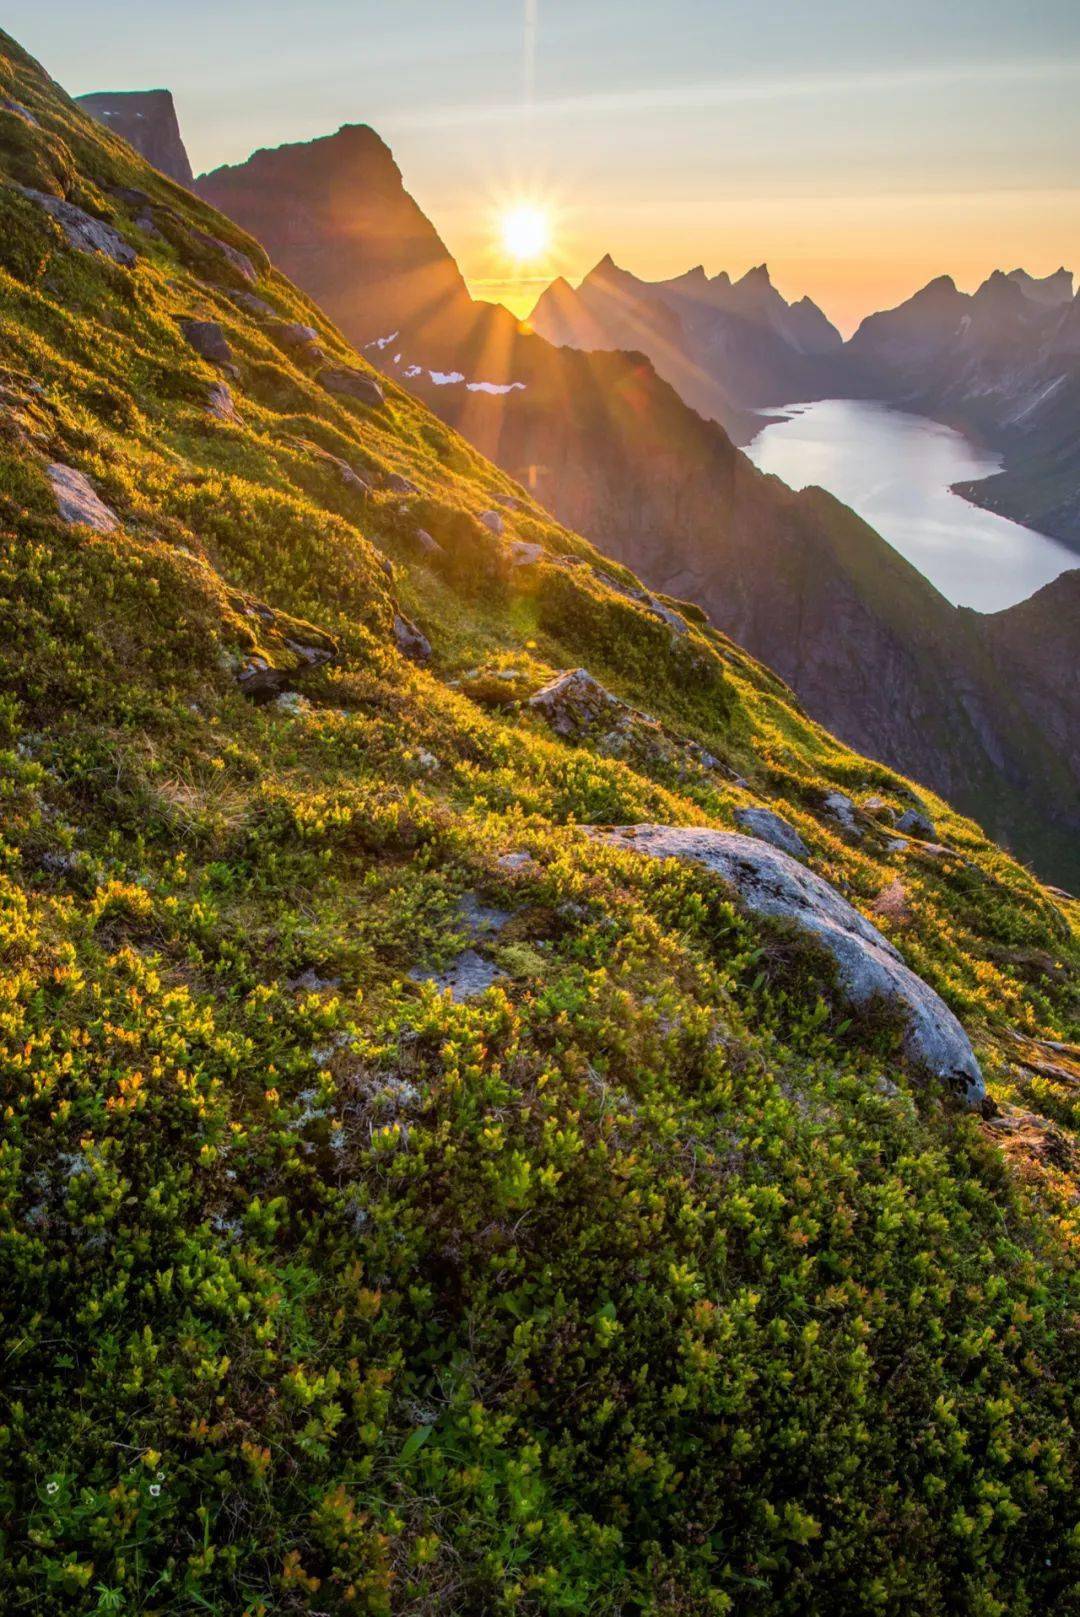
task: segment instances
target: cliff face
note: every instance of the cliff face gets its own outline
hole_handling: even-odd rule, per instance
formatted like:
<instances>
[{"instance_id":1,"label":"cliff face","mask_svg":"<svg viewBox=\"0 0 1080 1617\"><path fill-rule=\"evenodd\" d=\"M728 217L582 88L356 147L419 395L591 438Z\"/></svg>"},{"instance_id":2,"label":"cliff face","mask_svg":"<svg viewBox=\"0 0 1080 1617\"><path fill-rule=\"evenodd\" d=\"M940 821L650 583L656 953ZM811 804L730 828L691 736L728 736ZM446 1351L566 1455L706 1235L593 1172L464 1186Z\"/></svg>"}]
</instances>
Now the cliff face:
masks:
<instances>
[{"instance_id":1,"label":"cliff face","mask_svg":"<svg viewBox=\"0 0 1080 1617\"><path fill-rule=\"evenodd\" d=\"M188 188L192 188L194 177L181 134L171 92L163 88L148 91L98 92L76 98L84 109L113 132L129 142L153 167Z\"/></svg>"}]
</instances>

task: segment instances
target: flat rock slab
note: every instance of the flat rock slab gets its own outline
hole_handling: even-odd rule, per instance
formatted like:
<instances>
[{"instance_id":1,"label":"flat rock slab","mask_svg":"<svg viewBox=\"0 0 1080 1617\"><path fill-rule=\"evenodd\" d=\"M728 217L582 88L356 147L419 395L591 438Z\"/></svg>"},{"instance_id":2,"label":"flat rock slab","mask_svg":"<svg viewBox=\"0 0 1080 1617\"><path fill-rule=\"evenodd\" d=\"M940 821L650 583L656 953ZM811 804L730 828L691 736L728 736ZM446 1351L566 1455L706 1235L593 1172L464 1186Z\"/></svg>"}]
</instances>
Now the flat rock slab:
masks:
<instances>
[{"instance_id":1,"label":"flat rock slab","mask_svg":"<svg viewBox=\"0 0 1080 1617\"><path fill-rule=\"evenodd\" d=\"M60 517L69 524L82 524L102 534L114 532L121 525L118 517L100 498L84 474L61 463L50 463L47 468L47 474L52 485Z\"/></svg>"},{"instance_id":2,"label":"flat rock slab","mask_svg":"<svg viewBox=\"0 0 1080 1617\"><path fill-rule=\"evenodd\" d=\"M353 399L373 409L385 404L385 396L382 388L374 378L363 372L350 367L327 367L318 373L318 380L328 392Z\"/></svg>"},{"instance_id":3,"label":"flat rock slab","mask_svg":"<svg viewBox=\"0 0 1080 1617\"><path fill-rule=\"evenodd\" d=\"M486 991L496 980L499 975L498 968L473 949L466 949L454 959L444 971L436 973L416 968L409 974L413 981L433 983L440 991L448 991L455 1002L474 997Z\"/></svg>"},{"instance_id":4,"label":"flat rock slab","mask_svg":"<svg viewBox=\"0 0 1080 1617\"><path fill-rule=\"evenodd\" d=\"M656 858L674 858L704 865L734 889L750 913L789 920L816 938L836 959L841 987L850 1003L860 1007L879 999L901 1011L906 1023L904 1046L907 1058L953 1088L970 1108L978 1110L986 1095L981 1071L962 1026L934 990L907 967L896 948L829 884L778 849L751 837L708 829L649 825L596 828L592 833L610 844Z\"/></svg>"},{"instance_id":5,"label":"flat rock slab","mask_svg":"<svg viewBox=\"0 0 1080 1617\"><path fill-rule=\"evenodd\" d=\"M136 250L109 224L88 214L83 210L59 198L28 188L21 188L26 195L54 218L60 226L70 246L79 251L104 256L119 264L130 266L138 260Z\"/></svg>"}]
</instances>

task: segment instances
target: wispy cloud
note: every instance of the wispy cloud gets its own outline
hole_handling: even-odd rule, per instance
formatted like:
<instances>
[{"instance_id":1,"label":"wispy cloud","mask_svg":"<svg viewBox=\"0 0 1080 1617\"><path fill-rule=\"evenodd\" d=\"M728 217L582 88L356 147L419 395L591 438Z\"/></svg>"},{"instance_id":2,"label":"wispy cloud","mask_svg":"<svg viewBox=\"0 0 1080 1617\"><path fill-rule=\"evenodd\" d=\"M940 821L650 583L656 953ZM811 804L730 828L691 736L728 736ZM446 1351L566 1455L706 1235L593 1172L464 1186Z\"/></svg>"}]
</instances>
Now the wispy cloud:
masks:
<instances>
[{"instance_id":1,"label":"wispy cloud","mask_svg":"<svg viewBox=\"0 0 1080 1617\"><path fill-rule=\"evenodd\" d=\"M851 69L840 72L814 72L745 78L725 78L629 86L625 88L530 100L530 114L536 118L598 117L692 108L707 109L754 103L774 103L957 88L1080 83L1080 58L1065 57L1056 59L1003 60L905 65L884 69ZM511 122L522 117L521 102L440 104L410 108L394 120L399 127L440 127ZM526 0L525 78L528 96L532 84L537 0Z\"/></svg>"}]
</instances>

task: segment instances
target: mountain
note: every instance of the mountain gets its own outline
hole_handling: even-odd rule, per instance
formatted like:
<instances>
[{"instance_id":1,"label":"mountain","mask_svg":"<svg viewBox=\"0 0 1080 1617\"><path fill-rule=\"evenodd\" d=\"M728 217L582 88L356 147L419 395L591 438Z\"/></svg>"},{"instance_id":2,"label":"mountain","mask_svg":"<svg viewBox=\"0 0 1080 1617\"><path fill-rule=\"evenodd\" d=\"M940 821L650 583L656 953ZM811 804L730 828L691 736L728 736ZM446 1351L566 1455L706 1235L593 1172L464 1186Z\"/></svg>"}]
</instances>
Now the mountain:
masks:
<instances>
[{"instance_id":1,"label":"mountain","mask_svg":"<svg viewBox=\"0 0 1080 1617\"><path fill-rule=\"evenodd\" d=\"M323 140L256 153L249 162L199 178L198 192L260 238L273 262L295 277L364 351L525 486L558 518L640 573L655 588L700 603L718 626L779 671L816 718L849 741L942 792L1048 874L1069 886L1080 886L1080 772L1017 699L1028 670L994 662L973 625L866 525L819 490L797 494L755 470L716 423L695 413L634 346L659 351L662 335L683 332L687 309L718 301L730 311L724 318L760 337L767 326L788 356L824 343L830 359L838 344L803 305L785 303L762 266L735 283L694 269L660 296L606 259L592 272L588 297L570 296L570 316L596 310L622 348L591 352L554 345L521 329L505 309L472 301L449 253L406 189L390 151L372 130L355 125ZM930 288L916 316L943 302L950 321L958 295L950 282ZM1045 676L1064 685L1072 678L1067 658Z\"/></svg>"},{"instance_id":2,"label":"mountain","mask_svg":"<svg viewBox=\"0 0 1080 1617\"><path fill-rule=\"evenodd\" d=\"M808 297L790 305L772 285L767 265L756 266L734 284L724 271L710 279L701 266L671 280L648 283L617 267L608 255L584 279L576 292L562 279L543 292L529 320L535 330L555 343L586 349L639 348L692 407L722 422L743 442L761 425L746 414L755 407L812 396L828 385L828 357L840 353L842 337Z\"/></svg>"},{"instance_id":3,"label":"mountain","mask_svg":"<svg viewBox=\"0 0 1080 1617\"><path fill-rule=\"evenodd\" d=\"M0 884L0 1280L4 1336L0 1588L11 1611L256 1613L753 1611L764 1616L1071 1610L1077 1599L1078 1382L1076 905L1050 892L951 808L810 722L785 684L689 608L660 598L549 515L402 386L378 374L241 229L148 166L0 34L0 755L5 799Z\"/></svg>"},{"instance_id":4,"label":"mountain","mask_svg":"<svg viewBox=\"0 0 1080 1617\"><path fill-rule=\"evenodd\" d=\"M132 145L154 167L187 188L193 187L194 176L182 138L171 92L164 88L146 91L98 92L76 98L86 111Z\"/></svg>"},{"instance_id":5,"label":"mountain","mask_svg":"<svg viewBox=\"0 0 1080 1617\"><path fill-rule=\"evenodd\" d=\"M954 422L999 449L1005 458L1002 473L960 487L965 497L1080 548L1080 295L1074 297L1072 272L1062 269L1039 281L1022 270L995 273L972 294L963 294L949 277L938 278L897 308L867 317L845 347L851 389Z\"/></svg>"}]
</instances>

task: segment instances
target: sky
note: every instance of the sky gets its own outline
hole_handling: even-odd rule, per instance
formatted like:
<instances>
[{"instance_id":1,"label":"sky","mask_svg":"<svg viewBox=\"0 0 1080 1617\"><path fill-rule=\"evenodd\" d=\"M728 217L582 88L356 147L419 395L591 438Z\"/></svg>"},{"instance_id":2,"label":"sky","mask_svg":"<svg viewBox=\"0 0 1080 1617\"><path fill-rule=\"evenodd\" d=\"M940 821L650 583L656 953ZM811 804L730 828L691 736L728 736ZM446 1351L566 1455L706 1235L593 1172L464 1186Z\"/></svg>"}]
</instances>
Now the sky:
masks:
<instances>
[{"instance_id":1,"label":"sky","mask_svg":"<svg viewBox=\"0 0 1080 1617\"><path fill-rule=\"evenodd\" d=\"M500 297L523 315L554 274L576 281L605 254L648 280L679 273L697 263L736 274L764 260L787 297L810 294L846 332L867 312L894 304L940 272L970 290L995 267L1047 274L1062 263L1080 270L1080 7L1075 0L815 0L815 4L739 0L305 0L5 0L2 24L73 94L102 89L171 88L195 171L243 159L255 148L327 134L346 122L369 122L392 146L408 187L452 250L476 296ZM544 206L552 222L551 246L536 261L517 266L498 241L497 216L523 199Z\"/></svg>"}]
</instances>

